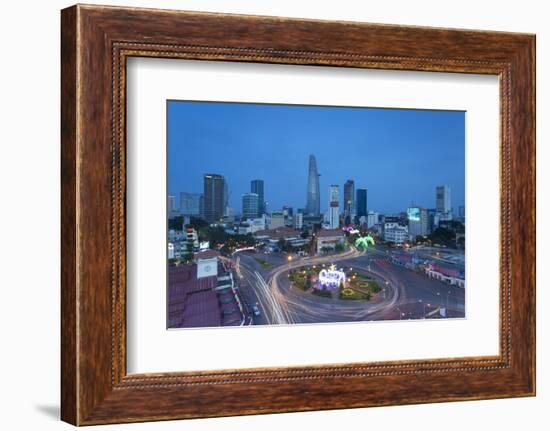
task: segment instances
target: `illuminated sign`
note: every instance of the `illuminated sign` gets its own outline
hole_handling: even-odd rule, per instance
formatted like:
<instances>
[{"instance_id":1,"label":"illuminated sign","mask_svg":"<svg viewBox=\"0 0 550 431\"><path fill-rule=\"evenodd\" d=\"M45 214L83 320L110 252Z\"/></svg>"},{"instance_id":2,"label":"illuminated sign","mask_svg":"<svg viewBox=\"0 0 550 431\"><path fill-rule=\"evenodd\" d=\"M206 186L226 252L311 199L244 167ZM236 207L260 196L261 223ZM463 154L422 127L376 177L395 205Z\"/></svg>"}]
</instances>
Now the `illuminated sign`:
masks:
<instances>
[{"instance_id":1,"label":"illuminated sign","mask_svg":"<svg viewBox=\"0 0 550 431\"><path fill-rule=\"evenodd\" d=\"M420 208L416 207L412 207L407 209L408 220L415 221L420 221Z\"/></svg>"}]
</instances>

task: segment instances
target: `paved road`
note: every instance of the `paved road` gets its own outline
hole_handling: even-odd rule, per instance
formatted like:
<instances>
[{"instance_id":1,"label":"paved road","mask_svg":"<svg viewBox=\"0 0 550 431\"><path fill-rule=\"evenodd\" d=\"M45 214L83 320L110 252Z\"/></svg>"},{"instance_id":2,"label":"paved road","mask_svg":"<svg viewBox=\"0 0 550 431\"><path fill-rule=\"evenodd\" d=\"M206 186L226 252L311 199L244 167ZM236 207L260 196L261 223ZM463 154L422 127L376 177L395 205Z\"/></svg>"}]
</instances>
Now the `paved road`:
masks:
<instances>
[{"instance_id":1,"label":"paved road","mask_svg":"<svg viewBox=\"0 0 550 431\"><path fill-rule=\"evenodd\" d=\"M366 252L352 248L339 255L298 258L289 262L279 255L267 255L251 253L240 253L235 258L237 275L242 296L250 305L257 304L261 312L261 316L254 316L254 324L279 324L411 319L438 317L440 308L445 308L449 317L464 317L464 289L447 285L439 281L430 279L423 275L390 263L386 251L373 248ZM382 292L369 301L354 301L322 298L292 287L288 277L289 269L333 263L374 277L383 288ZM263 266L257 259L263 260Z\"/></svg>"}]
</instances>

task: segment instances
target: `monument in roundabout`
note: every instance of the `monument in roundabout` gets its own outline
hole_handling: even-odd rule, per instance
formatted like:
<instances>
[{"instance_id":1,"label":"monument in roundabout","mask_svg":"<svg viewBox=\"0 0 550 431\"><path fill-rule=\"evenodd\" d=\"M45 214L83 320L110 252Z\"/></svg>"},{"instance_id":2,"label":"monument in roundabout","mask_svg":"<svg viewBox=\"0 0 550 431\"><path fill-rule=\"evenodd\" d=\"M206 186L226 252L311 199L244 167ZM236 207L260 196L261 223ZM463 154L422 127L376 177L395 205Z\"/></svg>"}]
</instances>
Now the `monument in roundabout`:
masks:
<instances>
[{"instance_id":1,"label":"monument in roundabout","mask_svg":"<svg viewBox=\"0 0 550 431\"><path fill-rule=\"evenodd\" d=\"M318 289L333 289L337 288L341 285L345 284L346 280L345 272L341 269L337 269L333 263L328 269L323 269L319 272L317 285L315 287Z\"/></svg>"}]
</instances>

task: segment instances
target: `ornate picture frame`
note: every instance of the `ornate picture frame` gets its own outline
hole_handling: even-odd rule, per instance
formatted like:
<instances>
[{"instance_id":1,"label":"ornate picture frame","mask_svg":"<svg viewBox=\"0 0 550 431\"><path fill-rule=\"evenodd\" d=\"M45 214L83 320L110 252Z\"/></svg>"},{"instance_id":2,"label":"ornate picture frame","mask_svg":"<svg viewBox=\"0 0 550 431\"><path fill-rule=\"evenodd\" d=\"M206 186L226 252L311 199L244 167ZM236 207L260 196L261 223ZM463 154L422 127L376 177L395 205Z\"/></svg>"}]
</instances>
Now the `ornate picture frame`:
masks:
<instances>
[{"instance_id":1,"label":"ornate picture frame","mask_svg":"<svg viewBox=\"0 0 550 431\"><path fill-rule=\"evenodd\" d=\"M61 418L68 423L83 425L298 411L527 396L535 395L535 35L386 25L81 5L61 11L62 86L61 101L62 235ZM126 59L144 57L399 70L468 73L498 75L500 84L500 341L500 354L488 357L468 357L269 368L214 370L129 375L126 370Z\"/></svg>"}]
</instances>

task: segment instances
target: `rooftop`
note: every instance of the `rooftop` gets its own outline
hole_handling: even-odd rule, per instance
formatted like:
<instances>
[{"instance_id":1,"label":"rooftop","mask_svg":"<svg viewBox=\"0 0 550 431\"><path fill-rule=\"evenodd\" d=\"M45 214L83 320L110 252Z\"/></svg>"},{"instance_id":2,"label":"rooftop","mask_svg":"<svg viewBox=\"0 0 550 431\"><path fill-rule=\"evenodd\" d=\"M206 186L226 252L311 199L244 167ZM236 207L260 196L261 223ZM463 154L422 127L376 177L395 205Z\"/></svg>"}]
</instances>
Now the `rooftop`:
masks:
<instances>
[{"instance_id":1,"label":"rooftop","mask_svg":"<svg viewBox=\"0 0 550 431\"><path fill-rule=\"evenodd\" d=\"M289 227L277 227L279 228L262 230L256 232L254 236L267 236L273 239L287 238L292 237L296 237L300 236L300 231L294 229Z\"/></svg>"},{"instance_id":2,"label":"rooftop","mask_svg":"<svg viewBox=\"0 0 550 431\"><path fill-rule=\"evenodd\" d=\"M208 259L216 257L220 257L221 254L218 251L209 249L210 250L207 250L195 253L194 256L195 260L200 259Z\"/></svg>"},{"instance_id":3,"label":"rooftop","mask_svg":"<svg viewBox=\"0 0 550 431\"><path fill-rule=\"evenodd\" d=\"M342 237L344 236L344 232L340 229L321 229L321 230L316 233L318 234L316 234L318 238L335 237Z\"/></svg>"}]
</instances>

